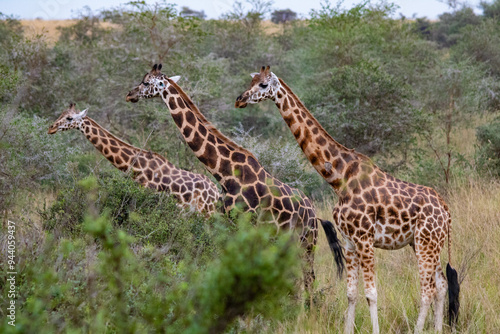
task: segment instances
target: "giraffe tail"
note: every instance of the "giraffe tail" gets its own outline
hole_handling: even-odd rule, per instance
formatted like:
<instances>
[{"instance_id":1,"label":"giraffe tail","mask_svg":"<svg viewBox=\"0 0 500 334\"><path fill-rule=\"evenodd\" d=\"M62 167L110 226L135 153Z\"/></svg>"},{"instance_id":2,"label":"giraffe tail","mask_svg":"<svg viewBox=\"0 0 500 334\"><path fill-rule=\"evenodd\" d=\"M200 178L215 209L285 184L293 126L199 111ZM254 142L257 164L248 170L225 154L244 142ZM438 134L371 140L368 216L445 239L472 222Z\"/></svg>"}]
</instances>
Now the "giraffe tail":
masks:
<instances>
[{"instance_id":1,"label":"giraffe tail","mask_svg":"<svg viewBox=\"0 0 500 334\"><path fill-rule=\"evenodd\" d=\"M338 238L337 233L333 225L330 221L324 220L318 218L320 221L324 230L331 250L334 256L335 261L337 268L337 270L339 277L342 277L345 266L344 261L345 263L345 258L343 252L342 247Z\"/></svg>"},{"instance_id":2,"label":"giraffe tail","mask_svg":"<svg viewBox=\"0 0 500 334\"><path fill-rule=\"evenodd\" d=\"M456 324L458 317L460 303L459 300L460 286L458 280L458 276L457 272L451 265L451 234L450 236L451 228L451 218L448 225L448 253L449 261L446 268L446 273L448 284L449 310L449 323L450 327L454 328Z\"/></svg>"},{"instance_id":3,"label":"giraffe tail","mask_svg":"<svg viewBox=\"0 0 500 334\"><path fill-rule=\"evenodd\" d=\"M458 280L458 275L456 270L448 263L446 269L446 274L448 282L449 309L449 323L450 327L454 328L458 318L459 307L460 305L459 298L460 288Z\"/></svg>"}]
</instances>

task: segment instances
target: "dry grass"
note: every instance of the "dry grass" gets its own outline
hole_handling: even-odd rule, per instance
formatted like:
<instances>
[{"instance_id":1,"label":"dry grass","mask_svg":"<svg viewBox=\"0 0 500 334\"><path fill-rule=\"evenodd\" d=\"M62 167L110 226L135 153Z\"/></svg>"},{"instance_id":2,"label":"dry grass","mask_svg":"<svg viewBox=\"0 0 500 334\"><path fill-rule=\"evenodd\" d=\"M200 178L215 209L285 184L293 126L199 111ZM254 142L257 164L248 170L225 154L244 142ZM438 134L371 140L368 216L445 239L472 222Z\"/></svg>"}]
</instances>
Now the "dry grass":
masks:
<instances>
[{"instance_id":1,"label":"dry grass","mask_svg":"<svg viewBox=\"0 0 500 334\"><path fill-rule=\"evenodd\" d=\"M57 27L67 27L72 25L78 22L80 20L46 20L36 19L34 20L22 20L20 21L24 29L26 37L30 37L35 36L40 34L44 34L46 39L49 44L55 44L58 40L60 36L60 32ZM262 24L264 29L267 34L272 34L277 33L282 31L282 26L266 20ZM104 28L115 28L118 26L108 22L100 22L100 25Z\"/></svg>"},{"instance_id":2,"label":"dry grass","mask_svg":"<svg viewBox=\"0 0 500 334\"><path fill-rule=\"evenodd\" d=\"M44 34L46 39L49 44L55 44L60 36L60 31L56 28L61 27L67 27L72 25L78 22L80 20L43 20L38 19L34 20L21 20L21 23L24 29L25 35L26 37L30 37L35 36L40 34ZM101 22L100 25L105 28L115 27L112 23L106 22Z\"/></svg>"},{"instance_id":3,"label":"dry grass","mask_svg":"<svg viewBox=\"0 0 500 334\"><path fill-rule=\"evenodd\" d=\"M266 20L262 22L262 26L265 32L270 35L273 34L280 32L282 32L283 28L282 25L276 24L268 20Z\"/></svg>"},{"instance_id":4,"label":"dry grass","mask_svg":"<svg viewBox=\"0 0 500 334\"><path fill-rule=\"evenodd\" d=\"M463 280L461 287L461 304L458 328L458 333L500 333L500 319L497 314L500 309L500 183L472 180L466 185L459 185L449 192L447 200L453 216L452 247L452 260ZM416 259L411 249L407 247L401 250L393 251L377 250L376 257L379 321L382 333L408 333L413 331L417 319L419 302L419 289ZM280 333L342 333L344 324L343 322L347 303L345 279L338 281L325 236L321 234L316 259L316 268L318 283L316 290L316 307L310 312L303 311L296 322L281 324ZM369 312L363 293L362 281L360 281L358 302L356 310L356 332L361 333L372 333ZM430 332L433 327L433 313L431 309L427 320L426 327ZM448 263L446 247L442 253L442 264ZM331 217L331 211L325 209L321 213L321 217ZM447 326L444 332L451 332Z\"/></svg>"}]
</instances>

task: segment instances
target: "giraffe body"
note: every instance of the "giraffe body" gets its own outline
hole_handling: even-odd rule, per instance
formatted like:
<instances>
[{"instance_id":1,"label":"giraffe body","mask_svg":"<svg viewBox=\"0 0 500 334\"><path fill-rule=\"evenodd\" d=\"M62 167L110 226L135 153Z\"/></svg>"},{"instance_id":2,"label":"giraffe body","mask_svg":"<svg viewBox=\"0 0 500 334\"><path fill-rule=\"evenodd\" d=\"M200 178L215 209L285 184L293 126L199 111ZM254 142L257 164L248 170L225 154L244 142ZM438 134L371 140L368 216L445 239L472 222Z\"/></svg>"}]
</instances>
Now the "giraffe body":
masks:
<instances>
[{"instance_id":1,"label":"giraffe body","mask_svg":"<svg viewBox=\"0 0 500 334\"><path fill-rule=\"evenodd\" d=\"M375 283L374 260L374 248L398 249L410 244L415 251L418 263L421 291L421 306L415 330L421 333L431 301L435 300L435 331L442 331L442 325L444 302L448 285L440 264L440 253L447 235L450 244L449 234L451 227L450 213L446 204L436 191L431 188L399 180L381 170L367 157L336 142L323 128L286 84L267 68L263 67L259 73L253 73L250 88L237 98L235 106L242 108L249 103L257 103L267 99L273 100L303 151L316 170L332 187L340 199L333 211L334 220L345 241L345 252L346 256L348 308L345 324L345 333L353 333L359 271L363 273L364 288L369 306L374 334L379 332L377 313L377 293ZM458 296L449 304L457 307L454 311L450 308L450 319L456 318L458 310ZM450 285L458 288L458 281L447 278Z\"/></svg>"},{"instance_id":2,"label":"giraffe body","mask_svg":"<svg viewBox=\"0 0 500 334\"><path fill-rule=\"evenodd\" d=\"M318 230L317 221L321 220L323 228L329 229L328 223L317 218L312 202L301 191L281 182L268 173L251 153L226 137L211 124L198 109L191 100L176 83L178 77L169 78L160 72L161 66L155 65L152 71L145 75L140 85L134 88L127 96L127 101L136 102L141 98L149 98L160 96L169 109L175 123L189 146L197 157L220 184L224 191L223 205L226 212L236 208L245 212L255 213L261 222L275 223L277 231L284 230L292 230L296 233L301 244L306 250L307 266L304 270L306 289L314 279L313 263L314 255L313 250L317 240ZM337 262L341 266L341 253L335 253ZM331 247L335 247L335 236L329 239ZM332 225L330 232L335 233Z\"/></svg>"},{"instance_id":3,"label":"giraffe body","mask_svg":"<svg viewBox=\"0 0 500 334\"><path fill-rule=\"evenodd\" d=\"M102 127L91 118L86 116L86 110L81 112L75 109L74 104L70 104L69 109L65 110L59 118L49 128L49 134L74 128L79 129L101 154L117 168L124 172L130 172L135 180L143 186L159 191L163 191L173 195L182 207L191 211L201 212L208 216L216 212L216 208L220 195L217 187L207 176L183 170L173 165L164 156L135 147L124 142Z\"/></svg>"}]
</instances>

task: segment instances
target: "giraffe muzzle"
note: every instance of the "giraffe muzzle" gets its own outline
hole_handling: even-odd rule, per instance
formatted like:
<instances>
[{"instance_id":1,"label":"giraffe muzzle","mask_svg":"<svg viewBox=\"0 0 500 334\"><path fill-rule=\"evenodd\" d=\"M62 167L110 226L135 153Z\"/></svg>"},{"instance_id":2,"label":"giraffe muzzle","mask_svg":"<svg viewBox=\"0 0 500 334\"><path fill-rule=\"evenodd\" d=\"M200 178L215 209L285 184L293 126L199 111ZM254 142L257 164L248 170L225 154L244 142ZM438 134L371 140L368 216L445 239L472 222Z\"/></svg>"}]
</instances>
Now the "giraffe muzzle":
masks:
<instances>
[{"instance_id":1,"label":"giraffe muzzle","mask_svg":"<svg viewBox=\"0 0 500 334\"><path fill-rule=\"evenodd\" d=\"M241 95L237 97L235 104L235 108L245 108L247 105L247 103L242 101L243 99L242 95Z\"/></svg>"},{"instance_id":2,"label":"giraffe muzzle","mask_svg":"<svg viewBox=\"0 0 500 334\"><path fill-rule=\"evenodd\" d=\"M57 132L58 131L58 127L56 126L51 126L50 128L49 126L48 134L53 134Z\"/></svg>"},{"instance_id":3,"label":"giraffe muzzle","mask_svg":"<svg viewBox=\"0 0 500 334\"><path fill-rule=\"evenodd\" d=\"M126 97L126 102L130 102L135 103L139 101L139 98L134 90L133 90L129 92Z\"/></svg>"}]
</instances>

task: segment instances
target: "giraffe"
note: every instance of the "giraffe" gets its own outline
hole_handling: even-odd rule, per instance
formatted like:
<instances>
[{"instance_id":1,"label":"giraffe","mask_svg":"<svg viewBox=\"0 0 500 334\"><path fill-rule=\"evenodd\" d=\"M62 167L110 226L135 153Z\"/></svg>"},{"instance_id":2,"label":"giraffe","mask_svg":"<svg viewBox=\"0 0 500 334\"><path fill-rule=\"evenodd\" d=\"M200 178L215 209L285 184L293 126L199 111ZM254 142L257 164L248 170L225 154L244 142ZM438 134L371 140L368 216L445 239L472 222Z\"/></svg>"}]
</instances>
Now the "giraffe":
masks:
<instances>
[{"instance_id":1,"label":"giraffe","mask_svg":"<svg viewBox=\"0 0 500 334\"><path fill-rule=\"evenodd\" d=\"M421 303L415 332L422 332L428 310L433 299L435 300L435 331L442 332L444 302L447 288L449 292L449 305L450 325L454 324L458 315L459 299L459 286L456 271L450 266L451 243L450 239L451 219L448 206L435 190L428 187L399 180L381 170L366 156L351 149L346 148L331 137L287 85L273 73L269 66L261 68L260 72L251 74L252 80L249 88L236 99L235 107L244 108L247 104L257 103L267 99L274 101L286 123L303 151L316 170L331 186L340 199L333 209L334 221L345 241L344 249L346 258L348 307L345 323L345 333L353 333L359 267L362 271L365 295L369 304L373 333L379 333L377 310L377 293L375 283L374 260L374 247L390 250L399 249L409 244L414 250L417 257L421 291ZM441 267L440 253L447 236L448 248L447 282Z\"/></svg>"},{"instance_id":2,"label":"giraffe","mask_svg":"<svg viewBox=\"0 0 500 334\"><path fill-rule=\"evenodd\" d=\"M254 155L225 136L209 122L194 104L190 98L176 83L181 77L177 76L169 78L161 72L161 65L155 64L151 71L144 76L140 84L131 90L126 97L126 101L135 103L141 98L161 97L169 109L175 123L184 138L197 157L220 184L224 192L223 206L225 213L235 209L256 214L259 221L275 224L277 231L284 230L293 230L296 234L301 245L305 249L304 284L307 292L310 292L311 284L315 278L313 266L314 258L314 247L317 241L319 220L325 231L340 274L343 269L343 256L336 233L332 223L318 218L312 203L300 190L293 188L270 175L261 165Z\"/></svg>"},{"instance_id":3,"label":"giraffe","mask_svg":"<svg viewBox=\"0 0 500 334\"><path fill-rule=\"evenodd\" d=\"M164 191L174 196L178 202L179 206L188 210L201 212L207 217L216 212L217 203L221 197L217 187L207 176L183 170L175 166L162 156L130 145L121 140L102 127L87 115L87 109L80 111L75 108L75 104L71 103L68 109L64 110L58 119L49 127L48 134L53 134L57 132L72 129L79 129L101 154L112 163L115 167L124 172L131 171L134 179L143 186L159 191Z\"/></svg>"}]
</instances>

